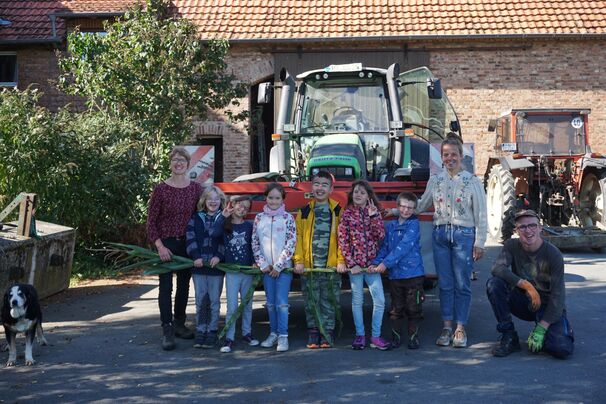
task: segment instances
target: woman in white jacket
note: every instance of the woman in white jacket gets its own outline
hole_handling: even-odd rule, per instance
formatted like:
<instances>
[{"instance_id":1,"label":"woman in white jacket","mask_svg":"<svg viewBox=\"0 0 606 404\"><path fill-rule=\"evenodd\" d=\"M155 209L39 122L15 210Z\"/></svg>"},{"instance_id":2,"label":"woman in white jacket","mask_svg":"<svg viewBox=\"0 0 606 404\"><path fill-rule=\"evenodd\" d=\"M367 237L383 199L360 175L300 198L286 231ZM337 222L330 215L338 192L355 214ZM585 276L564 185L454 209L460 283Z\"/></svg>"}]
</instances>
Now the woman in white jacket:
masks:
<instances>
[{"instance_id":1,"label":"woman in white jacket","mask_svg":"<svg viewBox=\"0 0 606 404\"><path fill-rule=\"evenodd\" d=\"M292 215L285 211L284 201L285 193L283 186L277 183L269 183L265 190L266 204L262 212L257 214L253 226L252 243L253 255L256 263L264 274L263 279L270 325L270 335L261 343L262 347L270 348L277 344L277 352L287 351L289 347L288 340L288 296L292 279L292 273L284 270L292 267L292 258L296 244L296 228L295 221Z\"/></svg>"}]
</instances>

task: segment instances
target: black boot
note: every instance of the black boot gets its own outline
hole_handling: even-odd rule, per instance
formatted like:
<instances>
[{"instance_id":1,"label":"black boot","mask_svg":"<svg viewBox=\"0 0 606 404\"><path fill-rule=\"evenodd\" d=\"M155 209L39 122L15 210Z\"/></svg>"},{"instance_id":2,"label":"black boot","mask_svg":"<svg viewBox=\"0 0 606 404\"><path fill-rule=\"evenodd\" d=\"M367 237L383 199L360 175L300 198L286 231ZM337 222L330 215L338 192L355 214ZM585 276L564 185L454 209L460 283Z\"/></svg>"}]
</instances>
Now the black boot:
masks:
<instances>
[{"instance_id":1,"label":"black boot","mask_svg":"<svg viewBox=\"0 0 606 404\"><path fill-rule=\"evenodd\" d=\"M401 345L401 332L395 331L397 330L392 329L392 336L391 343L392 349L396 349L400 347Z\"/></svg>"},{"instance_id":2,"label":"black boot","mask_svg":"<svg viewBox=\"0 0 606 404\"><path fill-rule=\"evenodd\" d=\"M185 318L180 319L176 318L175 317L174 324L174 333L176 337L183 339L193 339L194 337L194 332L185 325Z\"/></svg>"},{"instance_id":3,"label":"black boot","mask_svg":"<svg viewBox=\"0 0 606 404\"><path fill-rule=\"evenodd\" d=\"M504 357L514 352L520 351L521 349L518 335L516 331L511 331L502 333L498 343L493 347L492 354L497 357Z\"/></svg>"},{"instance_id":4,"label":"black boot","mask_svg":"<svg viewBox=\"0 0 606 404\"><path fill-rule=\"evenodd\" d=\"M417 326L410 328L408 330L408 343L407 345L408 349L417 349L420 347L419 334L419 329Z\"/></svg>"},{"instance_id":5,"label":"black boot","mask_svg":"<svg viewBox=\"0 0 606 404\"><path fill-rule=\"evenodd\" d=\"M218 338L217 339L218 334L218 330L211 330L213 331L209 331L203 344L202 343L202 348L208 349L212 349L216 345Z\"/></svg>"},{"instance_id":6,"label":"black boot","mask_svg":"<svg viewBox=\"0 0 606 404\"><path fill-rule=\"evenodd\" d=\"M173 325L170 323L162 325L163 330L162 345L162 349L168 351L175 349L176 346L175 341L175 333Z\"/></svg>"}]
</instances>

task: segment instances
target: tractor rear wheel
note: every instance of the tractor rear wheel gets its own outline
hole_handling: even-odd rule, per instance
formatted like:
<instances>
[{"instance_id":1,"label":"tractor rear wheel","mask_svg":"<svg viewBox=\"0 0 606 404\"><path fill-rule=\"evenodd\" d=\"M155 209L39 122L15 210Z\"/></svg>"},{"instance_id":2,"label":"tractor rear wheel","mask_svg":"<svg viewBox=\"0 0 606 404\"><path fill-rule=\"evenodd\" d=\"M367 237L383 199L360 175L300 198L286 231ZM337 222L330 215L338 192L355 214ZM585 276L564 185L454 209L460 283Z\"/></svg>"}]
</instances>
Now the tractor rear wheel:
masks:
<instances>
[{"instance_id":1,"label":"tractor rear wheel","mask_svg":"<svg viewBox=\"0 0 606 404\"><path fill-rule=\"evenodd\" d=\"M580 208L579 213L579 217L582 227L594 227L599 225L603 227L605 225L604 220L603 204L604 190L599 180L606 177L606 173L603 173L599 176L593 173L589 173L583 176L583 181L580 188L579 195Z\"/></svg>"},{"instance_id":2,"label":"tractor rear wheel","mask_svg":"<svg viewBox=\"0 0 606 404\"><path fill-rule=\"evenodd\" d=\"M489 174L486 186L487 200L487 219L489 232L493 239L499 242L504 242L513 236L514 223L513 219L516 208L516 201L514 177L511 172L498 165L493 166Z\"/></svg>"}]
</instances>

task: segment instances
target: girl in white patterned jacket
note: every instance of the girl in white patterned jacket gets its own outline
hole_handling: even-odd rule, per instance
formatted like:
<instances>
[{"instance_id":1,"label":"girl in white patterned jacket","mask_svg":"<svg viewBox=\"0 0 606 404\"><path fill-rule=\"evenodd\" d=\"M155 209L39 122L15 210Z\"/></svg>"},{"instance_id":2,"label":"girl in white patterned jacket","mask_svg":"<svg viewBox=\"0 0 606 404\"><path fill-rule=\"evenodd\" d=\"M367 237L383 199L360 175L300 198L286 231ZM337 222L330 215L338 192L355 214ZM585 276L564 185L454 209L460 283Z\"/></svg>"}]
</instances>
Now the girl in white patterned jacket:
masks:
<instances>
[{"instance_id":1,"label":"girl in white patterned jacket","mask_svg":"<svg viewBox=\"0 0 606 404\"><path fill-rule=\"evenodd\" d=\"M266 204L263 211L256 216L253 226L252 243L253 255L256 263L264 274L263 279L270 325L270 335L261 343L261 347L270 348L277 344L277 352L288 351L288 296L292 279L292 273L284 270L292 267L292 257L295 250L296 240L296 228L295 221L292 215L285 211L284 201L285 193L283 186L277 183L269 183L265 190Z\"/></svg>"}]
</instances>

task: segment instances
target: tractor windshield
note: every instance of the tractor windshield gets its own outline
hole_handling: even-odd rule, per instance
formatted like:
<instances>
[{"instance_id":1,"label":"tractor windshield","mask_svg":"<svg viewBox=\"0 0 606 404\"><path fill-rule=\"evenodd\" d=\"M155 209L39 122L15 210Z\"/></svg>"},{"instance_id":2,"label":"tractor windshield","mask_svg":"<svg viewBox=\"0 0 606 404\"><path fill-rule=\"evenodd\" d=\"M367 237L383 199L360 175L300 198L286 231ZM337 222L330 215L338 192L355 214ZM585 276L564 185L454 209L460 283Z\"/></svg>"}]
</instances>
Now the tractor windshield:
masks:
<instances>
[{"instance_id":1,"label":"tractor windshield","mask_svg":"<svg viewBox=\"0 0 606 404\"><path fill-rule=\"evenodd\" d=\"M583 117L578 114L546 114L516 113L516 140L518 152L523 154L556 155L562 155L581 154L585 153L585 146L584 123Z\"/></svg>"},{"instance_id":2,"label":"tractor windshield","mask_svg":"<svg viewBox=\"0 0 606 404\"><path fill-rule=\"evenodd\" d=\"M432 73L426 67L422 67L399 74L399 94L404 126L410 126L414 131L414 135L431 143L437 143L446 137L447 133L452 131L458 134L458 119L451 104L444 93L440 99L430 99L428 92L428 83L435 79Z\"/></svg>"},{"instance_id":3,"label":"tractor windshield","mask_svg":"<svg viewBox=\"0 0 606 404\"><path fill-rule=\"evenodd\" d=\"M305 82L301 101L301 122L300 133L305 134L323 133L380 132L387 132L389 123L383 79L375 77L371 78L365 77L349 76L339 80L310 80Z\"/></svg>"}]
</instances>

